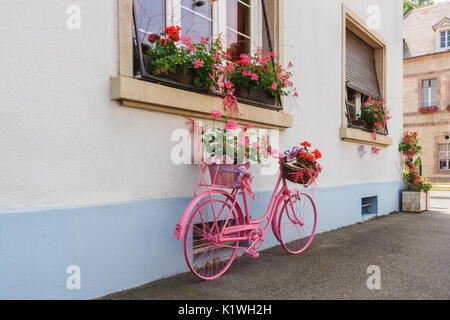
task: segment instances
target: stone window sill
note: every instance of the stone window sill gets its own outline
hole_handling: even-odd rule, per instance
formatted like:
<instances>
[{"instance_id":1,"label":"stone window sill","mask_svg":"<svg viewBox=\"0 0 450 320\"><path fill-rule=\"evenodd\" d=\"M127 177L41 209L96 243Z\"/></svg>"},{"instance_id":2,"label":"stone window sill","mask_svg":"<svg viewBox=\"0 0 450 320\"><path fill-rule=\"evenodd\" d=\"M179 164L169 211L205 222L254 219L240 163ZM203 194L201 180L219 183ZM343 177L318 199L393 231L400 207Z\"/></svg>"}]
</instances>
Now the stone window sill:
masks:
<instances>
[{"instance_id":1,"label":"stone window sill","mask_svg":"<svg viewBox=\"0 0 450 320\"><path fill-rule=\"evenodd\" d=\"M380 134L377 134L376 142L373 138L372 133L364 131L354 128L340 128L340 136L342 140L362 144L366 144L381 147L387 147L392 145L393 141L392 137Z\"/></svg>"},{"instance_id":2,"label":"stone window sill","mask_svg":"<svg viewBox=\"0 0 450 320\"><path fill-rule=\"evenodd\" d=\"M123 106L138 108L205 119L210 119L210 114L212 110L218 110L225 113L221 99L217 97L207 95L178 89L125 76L111 77L111 98L121 102ZM245 125L252 121L256 127L284 130L292 127L292 116L281 111L265 109L241 103L239 103L240 116L238 122Z\"/></svg>"}]
</instances>

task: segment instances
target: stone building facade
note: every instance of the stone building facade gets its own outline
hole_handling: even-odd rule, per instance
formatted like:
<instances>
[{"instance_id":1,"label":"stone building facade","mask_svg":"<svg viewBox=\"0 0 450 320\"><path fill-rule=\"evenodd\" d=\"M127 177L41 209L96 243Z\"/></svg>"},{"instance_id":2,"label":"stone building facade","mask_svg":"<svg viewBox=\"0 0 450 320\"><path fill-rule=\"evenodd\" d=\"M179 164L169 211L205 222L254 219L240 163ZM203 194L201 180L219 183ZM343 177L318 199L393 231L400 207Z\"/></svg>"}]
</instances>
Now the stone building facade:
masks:
<instances>
[{"instance_id":1,"label":"stone building facade","mask_svg":"<svg viewBox=\"0 0 450 320\"><path fill-rule=\"evenodd\" d=\"M404 129L418 132L423 150L421 155L422 165L422 175L436 182L450 182L450 176L450 31L450 1L413 10L403 19L404 60ZM438 110L432 108L437 106Z\"/></svg>"}]
</instances>

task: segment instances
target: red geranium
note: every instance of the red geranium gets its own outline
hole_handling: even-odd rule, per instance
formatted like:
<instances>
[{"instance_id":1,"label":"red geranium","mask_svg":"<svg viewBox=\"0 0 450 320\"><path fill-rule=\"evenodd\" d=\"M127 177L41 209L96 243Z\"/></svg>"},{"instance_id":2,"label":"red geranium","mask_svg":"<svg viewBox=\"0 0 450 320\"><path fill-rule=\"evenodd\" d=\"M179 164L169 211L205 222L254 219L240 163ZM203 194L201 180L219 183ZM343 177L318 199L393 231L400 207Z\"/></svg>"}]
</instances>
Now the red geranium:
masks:
<instances>
[{"instance_id":1,"label":"red geranium","mask_svg":"<svg viewBox=\"0 0 450 320\"><path fill-rule=\"evenodd\" d=\"M303 143L299 144L305 147L311 147L311 144L309 142L305 141L306 142L301 142Z\"/></svg>"},{"instance_id":2,"label":"red geranium","mask_svg":"<svg viewBox=\"0 0 450 320\"><path fill-rule=\"evenodd\" d=\"M316 157L314 158L318 159L322 158L322 155L320 151L316 149L311 153Z\"/></svg>"},{"instance_id":3,"label":"red geranium","mask_svg":"<svg viewBox=\"0 0 450 320\"><path fill-rule=\"evenodd\" d=\"M156 34L150 34L148 37L148 41L152 43L154 43L161 38L160 37L160 36Z\"/></svg>"},{"instance_id":4,"label":"red geranium","mask_svg":"<svg viewBox=\"0 0 450 320\"><path fill-rule=\"evenodd\" d=\"M181 29L181 27L177 26L168 26L170 27L166 27L166 30L165 28L164 33L168 35L168 38L172 41L178 42L180 40L180 36L179 32Z\"/></svg>"}]
</instances>

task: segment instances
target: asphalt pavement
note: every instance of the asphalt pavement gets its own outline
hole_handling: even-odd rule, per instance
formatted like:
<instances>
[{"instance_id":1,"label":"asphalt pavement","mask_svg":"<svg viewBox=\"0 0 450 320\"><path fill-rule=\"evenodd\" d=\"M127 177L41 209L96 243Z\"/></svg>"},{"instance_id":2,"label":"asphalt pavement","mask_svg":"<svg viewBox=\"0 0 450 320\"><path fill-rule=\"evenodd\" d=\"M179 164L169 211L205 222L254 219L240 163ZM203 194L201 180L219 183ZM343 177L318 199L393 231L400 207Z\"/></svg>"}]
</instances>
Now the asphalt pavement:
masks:
<instances>
[{"instance_id":1,"label":"asphalt pavement","mask_svg":"<svg viewBox=\"0 0 450 320\"><path fill-rule=\"evenodd\" d=\"M236 260L226 274L216 280L207 282L197 279L192 273L186 273L153 282L138 288L117 293L103 298L108 299L196 299L203 300L214 299L227 300L310 299L450 299L450 191L436 191L431 194L431 211L421 214L399 213L317 235L308 250L299 255L291 255L285 252L281 246L262 251L258 260L244 256Z\"/></svg>"}]
</instances>

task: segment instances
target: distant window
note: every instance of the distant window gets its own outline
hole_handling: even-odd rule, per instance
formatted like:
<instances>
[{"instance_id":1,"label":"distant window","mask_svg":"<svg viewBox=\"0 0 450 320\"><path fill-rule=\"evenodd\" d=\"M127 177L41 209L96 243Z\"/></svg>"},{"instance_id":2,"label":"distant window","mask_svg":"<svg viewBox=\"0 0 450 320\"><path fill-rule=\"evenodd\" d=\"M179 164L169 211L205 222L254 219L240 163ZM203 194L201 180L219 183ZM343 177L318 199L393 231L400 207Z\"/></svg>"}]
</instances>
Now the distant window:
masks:
<instances>
[{"instance_id":1,"label":"distant window","mask_svg":"<svg viewBox=\"0 0 450 320\"><path fill-rule=\"evenodd\" d=\"M422 106L425 107L434 106L436 105L437 97L437 79L430 79L428 80L423 80L422 83Z\"/></svg>"},{"instance_id":2,"label":"distant window","mask_svg":"<svg viewBox=\"0 0 450 320\"><path fill-rule=\"evenodd\" d=\"M450 48L450 30L446 30L448 31L444 31L440 32L440 48Z\"/></svg>"},{"instance_id":3,"label":"distant window","mask_svg":"<svg viewBox=\"0 0 450 320\"><path fill-rule=\"evenodd\" d=\"M450 144L439 144L439 170L442 171L449 171L450 169Z\"/></svg>"}]
</instances>

